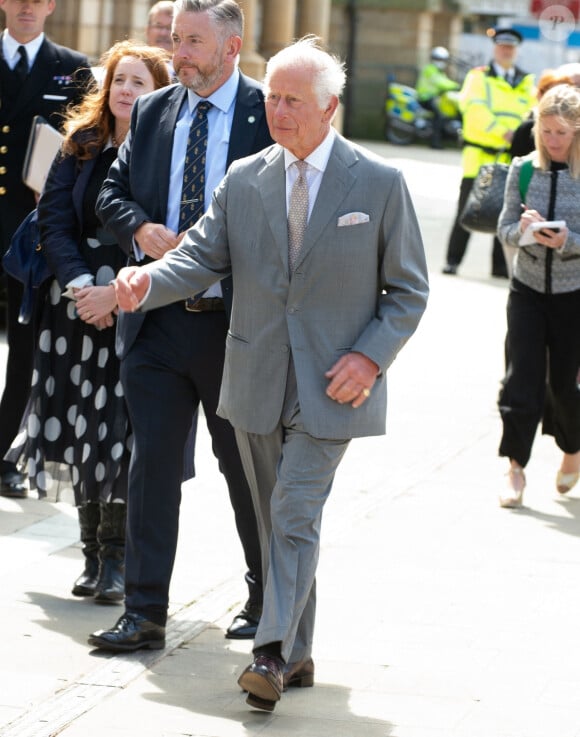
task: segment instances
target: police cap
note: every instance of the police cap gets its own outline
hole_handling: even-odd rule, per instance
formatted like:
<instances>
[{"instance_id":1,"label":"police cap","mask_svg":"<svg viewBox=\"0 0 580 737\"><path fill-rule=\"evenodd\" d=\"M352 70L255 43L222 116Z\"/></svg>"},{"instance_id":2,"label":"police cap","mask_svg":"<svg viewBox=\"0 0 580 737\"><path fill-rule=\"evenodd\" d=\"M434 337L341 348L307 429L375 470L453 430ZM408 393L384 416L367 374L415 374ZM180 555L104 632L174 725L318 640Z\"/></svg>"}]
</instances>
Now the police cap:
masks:
<instances>
[{"instance_id":1,"label":"police cap","mask_svg":"<svg viewBox=\"0 0 580 737\"><path fill-rule=\"evenodd\" d=\"M516 46L522 43L523 39L522 35L514 29L507 27L495 27L497 28L492 28L487 31L487 35L492 39L494 43L498 44Z\"/></svg>"}]
</instances>

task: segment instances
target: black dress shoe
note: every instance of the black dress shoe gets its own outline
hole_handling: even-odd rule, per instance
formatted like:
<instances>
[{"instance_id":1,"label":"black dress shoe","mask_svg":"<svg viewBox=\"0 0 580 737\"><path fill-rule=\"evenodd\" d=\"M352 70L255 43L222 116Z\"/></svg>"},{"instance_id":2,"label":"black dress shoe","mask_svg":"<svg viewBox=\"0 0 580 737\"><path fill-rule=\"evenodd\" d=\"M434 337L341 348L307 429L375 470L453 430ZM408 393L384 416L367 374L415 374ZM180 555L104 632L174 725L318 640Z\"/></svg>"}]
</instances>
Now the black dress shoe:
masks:
<instances>
[{"instance_id":1,"label":"black dress shoe","mask_svg":"<svg viewBox=\"0 0 580 737\"><path fill-rule=\"evenodd\" d=\"M447 264L442 268L442 273L446 275L456 275L457 273L457 265L453 264Z\"/></svg>"},{"instance_id":2,"label":"black dress shoe","mask_svg":"<svg viewBox=\"0 0 580 737\"><path fill-rule=\"evenodd\" d=\"M114 627L108 630L100 630L90 635L88 642L94 647L112 651L126 652L141 649L161 649L165 647L165 627L152 622L137 613L125 612L116 623Z\"/></svg>"},{"instance_id":3,"label":"black dress shoe","mask_svg":"<svg viewBox=\"0 0 580 737\"><path fill-rule=\"evenodd\" d=\"M0 495L11 498L26 498L28 493L25 484L25 476L17 470L10 470L0 474Z\"/></svg>"},{"instance_id":4,"label":"black dress shoe","mask_svg":"<svg viewBox=\"0 0 580 737\"><path fill-rule=\"evenodd\" d=\"M262 612L262 606L260 605L247 602L243 609L235 616L231 624L225 633L225 637L229 639L254 639Z\"/></svg>"},{"instance_id":5,"label":"black dress shoe","mask_svg":"<svg viewBox=\"0 0 580 737\"><path fill-rule=\"evenodd\" d=\"M312 687L314 684L314 674L315 668L312 658L302 660L292 663L288 663L284 665L283 674L283 679L284 691L291 687L299 687L297 688Z\"/></svg>"},{"instance_id":6,"label":"black dress shoe","mask_svg":"<svg viewBox=\"0 0 580 737\"><path fill-rule=\"evenodd\" d=\"M245 702L252 707L267 711L273 711L276 703L280 699L283 689L283 674L284 662L279 658L263 655L259 655L254 658L253 663L246 668L238 680L238 683L243 690L249 692Z\"/></svg>"}]
</instances>

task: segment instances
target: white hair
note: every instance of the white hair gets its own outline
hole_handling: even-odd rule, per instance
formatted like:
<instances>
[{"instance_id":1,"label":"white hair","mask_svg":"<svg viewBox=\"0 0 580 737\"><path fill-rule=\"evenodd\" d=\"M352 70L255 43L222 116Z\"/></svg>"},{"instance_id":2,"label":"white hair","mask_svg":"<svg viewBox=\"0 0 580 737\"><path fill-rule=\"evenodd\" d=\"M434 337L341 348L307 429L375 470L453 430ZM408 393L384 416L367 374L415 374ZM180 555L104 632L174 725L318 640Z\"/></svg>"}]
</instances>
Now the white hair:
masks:
<instances>
[{"instance_id":1,"label":"white hair","mask_svg":"<svg viewBox=\"0 0 580 737\"><path fill-rule=\"evenodd\" d=\"M268 60L264 81L264 87L267 93L269 86L269 82L273 74L278 70L295 68L311 70L314 90L321 107L326 107L333 96L340 97L346 82L345 65L339 58L323 50L319 45L320 39L314 36L306 36L279 51Z\"/></svg>"}]
</instances>

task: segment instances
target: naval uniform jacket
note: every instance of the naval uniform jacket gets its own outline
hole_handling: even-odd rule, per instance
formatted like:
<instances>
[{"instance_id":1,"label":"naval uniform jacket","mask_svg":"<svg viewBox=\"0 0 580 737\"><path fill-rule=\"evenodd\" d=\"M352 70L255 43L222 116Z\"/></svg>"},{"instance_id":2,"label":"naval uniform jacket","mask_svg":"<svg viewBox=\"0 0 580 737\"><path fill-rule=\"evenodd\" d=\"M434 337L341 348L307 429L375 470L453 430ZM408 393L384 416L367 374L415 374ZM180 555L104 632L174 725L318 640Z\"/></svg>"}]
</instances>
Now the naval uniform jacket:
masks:
<instances>
[{"instance_id":1,"label":"naval uniform jacket","mask_svg":"<svg viewBox=\"0 0 580 737\"><path fill-rule=\"evenodd\" d=\"M59 128L62 122L62 114L69 103L79 104L89 82L93 80L88 59L85 55L54 43L45 38L41 46L27 78L23 84L19 82L3 57L0 43L0 253L4 253L16 228L36 204L34 194L22 181L22 170L32 122L35 115L42 115L54 128Z\"/></svg>"}]
</instances>

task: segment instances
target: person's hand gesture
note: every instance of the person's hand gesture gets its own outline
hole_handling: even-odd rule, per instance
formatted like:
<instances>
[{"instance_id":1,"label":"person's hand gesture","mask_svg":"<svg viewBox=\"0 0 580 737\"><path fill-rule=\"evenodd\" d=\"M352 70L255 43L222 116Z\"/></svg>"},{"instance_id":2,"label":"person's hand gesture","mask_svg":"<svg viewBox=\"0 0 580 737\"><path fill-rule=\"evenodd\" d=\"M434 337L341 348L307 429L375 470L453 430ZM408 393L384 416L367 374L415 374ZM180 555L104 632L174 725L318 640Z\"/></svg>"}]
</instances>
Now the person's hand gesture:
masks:
<instances>
[{"instance_id":1,"label":"person's hand gesture","mask_svg":"<svg viewBox=\"0 0 580 737\"><path fill-rule=\"evenodd\" d=\"M354 409L361 406L369 397L379 369L376 363L362 353L352 352L341 357L325 375L330 381L326 391L327 396L341 404L349 402Z\"/></svg>"},{"instance_id":2,"label":"person's hand gesture","mask_svg":"<svg viewBox=\"0 0 580 737\"><path fill-rule=\"evenodd\" d=\"M171 230L164 225L150 222L146 222L139 226L134 233L135 240L141 250L148 256L154 259L158 259L164 256L164 254L176 247L180 238Z\"/></svg>"},{"instance_id":3,"label":"person's hand gesture","mask_svg":"<svg viewBox=\"0 0 580 737\"><path fill-rule=\"evenodd\" d=\"M119 309L129 312L135 311L144 298L149 288L151 278L147 272L138 267L125 267L120 270L114 282L117 302Z\"/></svg>"}]
</instances>

